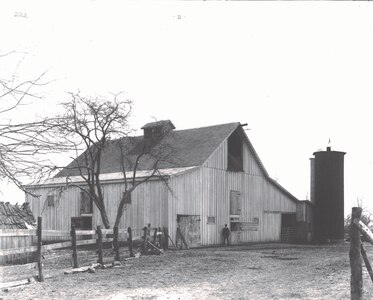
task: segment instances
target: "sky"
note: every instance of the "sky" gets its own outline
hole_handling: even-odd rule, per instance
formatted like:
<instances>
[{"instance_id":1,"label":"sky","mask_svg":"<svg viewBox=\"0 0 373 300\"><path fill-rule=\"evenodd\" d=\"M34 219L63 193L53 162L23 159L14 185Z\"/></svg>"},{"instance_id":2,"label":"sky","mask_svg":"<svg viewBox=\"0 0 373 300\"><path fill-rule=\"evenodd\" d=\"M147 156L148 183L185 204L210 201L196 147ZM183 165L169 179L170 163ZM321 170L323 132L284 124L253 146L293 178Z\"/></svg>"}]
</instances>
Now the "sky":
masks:
<instances>
[{"instance_id":1,"label":"sky","mask_svg":"<svg viewBox=\"0 0 373 300\"><path fill-rule=\"evenodd\" d=\"M134 102L131 124L141 135L141 126L154 120L171 119L178 130L232 122L247 123L246 132L269 174L298 199L308 199L310 195L310 159L315 151L325 150L330 138L332 150L345 151L345 214L349 213L359 198L367 209L373 212L373 159L372 119L373 79L373 6L370 2L307 2L153 1L7 1L0 2L0 52L16 51L11 59L0 61L0 77L16 73L20 79L34 78L46 71L44 79L50 83L37 91L44 97L12 113L12 121L31 120L38 116L54 115L62 110L57 104L68 99L68 90L86 95L102 95L110 97L110 93L123 92L126 97ZM22 203L25 195L10 184L2 182L0 200ZM67 164L70 158L60 157Z\"/></svg>"}]
</instances>

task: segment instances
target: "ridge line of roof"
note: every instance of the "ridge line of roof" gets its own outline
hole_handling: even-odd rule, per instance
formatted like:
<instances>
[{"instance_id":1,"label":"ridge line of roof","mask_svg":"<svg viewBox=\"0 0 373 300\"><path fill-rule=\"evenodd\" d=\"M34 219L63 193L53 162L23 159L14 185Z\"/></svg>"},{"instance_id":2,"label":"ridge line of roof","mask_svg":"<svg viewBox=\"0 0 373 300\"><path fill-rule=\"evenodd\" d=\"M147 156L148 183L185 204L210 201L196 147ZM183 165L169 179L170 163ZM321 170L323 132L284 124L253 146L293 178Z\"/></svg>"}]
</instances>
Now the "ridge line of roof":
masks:
<instances>
[{"instance_id":1,"label":"ridge line of roof","mask_svg":"<svg viewBox=\"0 0 373 300\"><path fill-rule=\"evenodd\" d=\"M216 124L214 125L204 126L191 128L181 129L175 129L170 132L179 132L193 130L208 128L220 126L223 126L237 124L238 127L240 124L240 122L231 122L229 123ZM117 141L124 138L136 138L143 137L143 134L139 134L141 135L126 136L119 138L111 140L113 143L113 141Z\"/></svg>"}]
</instances>

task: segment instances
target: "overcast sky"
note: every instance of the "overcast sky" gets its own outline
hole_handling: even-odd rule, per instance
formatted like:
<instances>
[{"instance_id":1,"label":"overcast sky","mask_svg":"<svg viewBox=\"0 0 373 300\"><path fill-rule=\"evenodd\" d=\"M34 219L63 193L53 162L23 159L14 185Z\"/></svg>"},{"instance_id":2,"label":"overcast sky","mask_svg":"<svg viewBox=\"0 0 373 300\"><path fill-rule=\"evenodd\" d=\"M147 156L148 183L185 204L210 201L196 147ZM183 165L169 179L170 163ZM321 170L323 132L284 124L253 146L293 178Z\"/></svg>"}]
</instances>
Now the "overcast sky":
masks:
<instances>
[{"instance_id":1,"label":"overcast sky","mask_svg":"<svg viewBox=\"0 0 373 300\"><path fill-rule=\"evenodd\" d=\"M123 91L128 98L134 101L133 127L137 129L154 118L171 119L178 130L231 122L247 123L247 133L270 175L300 200L309 197L309 159L315 151L325 148L330 138L333 150L345 151L345 214L349 213L357 198L363 199L363 204L373 211L373 140L372 136L373 62L373 5L367 2L148 2L98 1L1 1L0 6L1 52L18 51L12 60L0 62L1 78L16 71L20 79L36 77L47 70L46 80L51 81L42 91L44 98L18 110L13 118L19 120L32 119L36 116L58 113L58 103L68 98L66 91L79 91L87 95L106 95L110 92ZM2 184L1 201L22 202L25 196L8 185Z\"/></svg>"}]
</instances>

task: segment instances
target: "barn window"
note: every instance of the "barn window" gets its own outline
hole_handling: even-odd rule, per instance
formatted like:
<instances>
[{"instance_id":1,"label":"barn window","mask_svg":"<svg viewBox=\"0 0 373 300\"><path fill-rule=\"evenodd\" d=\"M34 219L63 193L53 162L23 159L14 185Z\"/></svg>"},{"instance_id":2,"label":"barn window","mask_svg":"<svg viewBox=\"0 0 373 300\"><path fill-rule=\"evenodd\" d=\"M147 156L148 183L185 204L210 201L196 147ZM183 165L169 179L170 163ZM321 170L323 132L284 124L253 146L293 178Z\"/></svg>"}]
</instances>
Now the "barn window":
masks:
<instances>
[{"instance_id":1,"label":"barn window","mask_svg":"<svg viewBox=\"0 0 373 300\"><path fill-rule=\"evenodd\" d=\"M241 213L241 195L239 191L230 190L230 215L240 215Z\"/></svg>"},{"instance_id":2,"label":"barn window","mask_svg":"<svg viewBox=\"0 0 373 300\"><path fill-rule=\"evenodd\" d=\"M122 199L126 200L123 202L126 204L131 204L131 193L127 194L126 198L125 195L127 193L123 192L122 197Z\"/></svg>"},{"instance_id":3,"label":"barn window","mask_svg":"<svg viewBox=\"0 0 373 300\"><path fill-rule=\"evenodd\" d=\"M81 191L80 196L80 208L81 214L90 214L93 212L92 201L92 200L89 194L85 191Z\"/></svg>"},{"instance_id":4,"label":"barn window","mask_svg":"<svg viewBox=\"0 0 373 300\"><path fill-rule=\"evenodd\" d=\"M210 224L215 224L215 217L213 216L208 216L207 219L207 223Z\"/></svg>"},{"instance_id":5,"label":"barn window","mask_svg":"<svg viewBox=\"0 0 373 300\"><path fill-rule=\"evenodd\" d=\"M240 231L241 229L241 220L240 222L241 216L241 195L239 191L230 190L230 225L231 231Z\"/></svg>"},{"instance_id":6,"label":"barn window","mask_svg":"<svg viewBox=\"0 0 373 300\"><path fill-rule=\"evenodd\" d=\"M55 206L54 199L54 195L48 195L47 198L47 203L48 207L53 207Z\"/></svg>"},{"instance_id":7,"label":"barn window","mask_svg":"<svg viewBox=\"0 0 373 300\"><path fill-rule=\"evenodd\" d=\"M230 219L230 225L231 231L240 231L242 230L241 227L240 217L238 216L231 216Z\"/></svg>"},{"instance_id":8,"label":"barn window","mask_svg":"<svg viewBox=\"0 0 373 300\"><path fill-rule=\"evenodd\" d=\"M228 163L227 168L229 171L240 172L238 171L243 171L243 146L242 139L239 133L240 132L236 130L236 131L232 133L230 137L228 139Z\"/></svg>"}]
</instances>

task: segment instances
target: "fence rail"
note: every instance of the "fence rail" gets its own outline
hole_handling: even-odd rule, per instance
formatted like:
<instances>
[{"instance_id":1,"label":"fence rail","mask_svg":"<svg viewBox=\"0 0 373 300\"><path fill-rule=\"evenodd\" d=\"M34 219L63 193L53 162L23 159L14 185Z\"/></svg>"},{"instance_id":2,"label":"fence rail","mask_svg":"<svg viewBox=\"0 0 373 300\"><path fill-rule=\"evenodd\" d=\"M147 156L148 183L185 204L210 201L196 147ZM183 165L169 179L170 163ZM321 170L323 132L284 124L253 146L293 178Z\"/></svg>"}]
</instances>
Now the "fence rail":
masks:
<instances>
[{"instance_id":1,"label":"fence rail","mask_svg":"<svg viewBox=\"0 0 373 300\"><path fill-rule=\"evenodd\" d=\"M349 254L350 258L351 276L350 286L351 292L351 300L361 300L363 293L362 265L363 260L370 277L373 283L373 272L371 264L367 256L366 251L362 243L360 235L363 235L366 241L367 241L373 245L373 234L369 228L360 220L362 209L359 207L353 207L351 215L350 234L350 250Z\"/></svg>"},{"instance_id":2,"label":"fence rail","mask_svg":"<svg viewBox=\"0 0 373 300\"><path fill-rule=\"evenodd\" d=\"M28 253L36 253L36 262L29 264L30 268L27 265L26 269L32 269L36 266L39 275L30 277L35 278L40 281L44 281L42 258L43 252L52 250L71 247L72 251L73 263L74 268L79 268L78 263L77 246L90 245L97 245L98 253L98 262L103 265L103 243L112 243L114 250L114 261L119 261L119 241L127 241L129 249L130 256L134 256L133 251L133 241L142 240L143 250L146 251L149 244L157 251L161 250L154 245L160 228L150 228L154 230L153 243L148 240L151 238L149 228L135 229L130 228L126 229L120 229L116 227L112 229L101 229L99 225L96 230L77 230L73 226L70 231L48 230L42 230L42 218L38 217L38 229L19 229L13 230L7 229L0 230L0 238L22 237L35 237L37 241L36 245L32 245L24 247L15 247L7 249L0 249L0 257L10 255L14 255ZM72 240L47 244L42 244L43 237L67 237ZM10 286L12 283L0 283L0 289L4 286ZM168 247L164 243L164 238L160 237L160 245ZM16 286L21 282L30 282L28 279L14 282ZM85 237L88 239L77 239L77 237ZM139 233L133 237L133 232ZM164 229L165 234L168 229ZM139 234L143 231L143 235Z\"/></svg>"}]
</instances>

